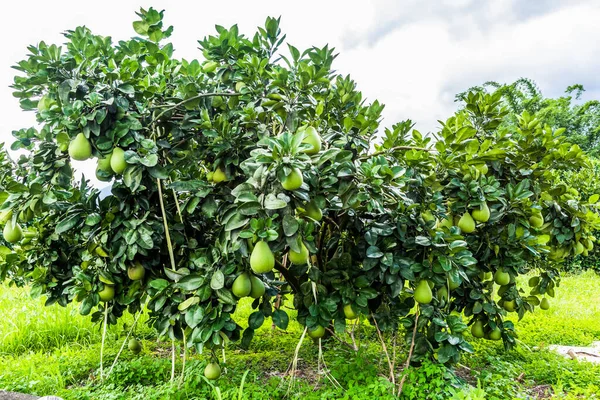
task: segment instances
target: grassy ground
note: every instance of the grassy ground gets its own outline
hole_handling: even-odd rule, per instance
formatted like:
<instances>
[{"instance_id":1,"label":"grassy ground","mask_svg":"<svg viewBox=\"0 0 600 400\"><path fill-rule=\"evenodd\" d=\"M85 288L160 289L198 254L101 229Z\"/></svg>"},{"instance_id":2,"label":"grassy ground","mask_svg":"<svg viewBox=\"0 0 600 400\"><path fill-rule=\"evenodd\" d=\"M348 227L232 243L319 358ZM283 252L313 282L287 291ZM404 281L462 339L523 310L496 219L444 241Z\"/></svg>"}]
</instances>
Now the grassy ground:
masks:
<instances>
[{"instance_id":1,"label":"grassy ground","mask_svg":"<svg viewBox=\"0 0 600 400\"><path fill-rule=\"evenodd\" d=\"M99 381L100 327L90 322L89 318L80 316L75 308L44 307L42 299L32 300L25 290L0 286L0 314L4 317L0 327L0 389L44 395L57 394L66 399L193 399L215 398L232 399L258 399L281 398L290 390L290 380L283 379L301 334L301 327L293 321L286 332L271 329L270 320L257 332L249 352L245 352L232 343L226 351L228 372L212 386L203 379L202 372L206 362L206 355L190 355L185 378L179 386L168 384L171 374L170 343L157 343L150 329L141 324L134 334L144 340L144 351L138 356L125 351L108 379ZM453 374L436 364L425 364L419 369L410 369L403 390L403 399L533 399L537 398L584 399L600 398L600 366L565 359L547 350L548 344L589 345L600 338L600 278L591 272L580 275L565 277L549 311L530 314L516 324L521 345L515 350L506 353L500 344L475 340L476 353L465 358ZM316 399L390 399L392 387L387 378L387 363L374 330L366 325L359 328L360 351L356 352L331 339L323 344L323 356L331 373L342 389L317 372L318 346L306 338L299 352L299 377L289 392L291 398ZM122 324L130 325L134 319L127 315L119 326L109 329L105 352L105 368L109 367L126 333ZM251 310L248 302L239 307L236 317L242 326ZM406 355L401 347L397 355L397 366L404 362ZM176 371L178 380L182 365L178 362ZM468 389L470 384L480 389Z\"/></svg>"}]
</instances>

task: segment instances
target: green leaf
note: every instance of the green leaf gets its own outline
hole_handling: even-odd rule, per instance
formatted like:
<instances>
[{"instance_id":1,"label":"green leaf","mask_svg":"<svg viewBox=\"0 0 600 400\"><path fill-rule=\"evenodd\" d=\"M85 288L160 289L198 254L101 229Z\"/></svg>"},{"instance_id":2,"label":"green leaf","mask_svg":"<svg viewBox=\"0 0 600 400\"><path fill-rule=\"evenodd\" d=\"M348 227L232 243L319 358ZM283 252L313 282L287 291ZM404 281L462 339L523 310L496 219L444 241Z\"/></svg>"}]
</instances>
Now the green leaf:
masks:
<instances>
[{"instance_id":1,"label":"green leaf","mask_svg":"<svg viewBox=\"0 0 600 400\"><path fill-rule=\"evenodd\" d=\"M118 90L124 93L132 95L135 94L135 90L133 86L130 84L125 84L118 86Z\"/></svg>"},{"instance_id":2,"label":"green leaf","mask_svg":"<svg viewBox=\"0 0 600 400\"><path fill-rule=\"evenodd\" d=\"M282 310L279 309L274 311L272 316L273 322L277 327L283 330L286 330L288 326L289 322L289 318L286 312Z\"/></svg>"},{"instance_id":3,"label":"green leaf","mask_svg":"<svg viewBox=\"0 0 600 400\"><path fill-rule=\"evenodd\" d=\"M216 291L217 296L222 303L233 305L237 304L237 300L236 299L233 295L231 291L225 288L223 288Z\"/></svg>"},{"instance_id":4,"label":"green leaf","mask_svg":"<svg viewBox=\"0 0 600 400\"><path fill-rule=\"evenodd\" d=\"M188 326L192 328L196 327L201 321L204 316L204 310L201 306L195 305L191 307L190 307L188 311L185 313L185 321Z\"/></svg>"},{"instance_id":5,"label":"green leaf","mask_svg":"<svg viewBox=\"0 0 600 400\"><path fill-rule=\"evenodd\" d=\"M139 236L137 240L137 243L141 248L149 250L153 248L154 247L154 243L150 233L146 231L139 230Z\"/></svg>"},{"instance_id":6,"label":"green leaf","mask_svg":"<svg viewBox=\"0 0 600 400\"><path fill-rule=\"evenodd\" d=\"M199 297L195 296L194 296L187 299L183 302L178 305L178 309L179 311L183 311L192 306L193 305L198 304L200 300Z\"/></svg>"},{"instance_id":7,"label":"green leaf","mask_svg":"<svg viewBox=\"0 0 600 400\"><path fill-rule=\"evenodd\" d=\"M225 226L225 230L227 231L231 231L240 228L244 226L249 222L250 218L244 217L242 214L236 213L233 217L228 220L226 225Z\"/></svg>"},{"instance_id":8,"label":"green leaf","mask_svg":"<svg viewBox=\"0 0 600 400\"><path fill-rule=\"evenodd\" d=\"M265 197L264 207L269 210L273 210L285 208L287 206L287 202L278 198L274 195L270 194Z\"/></svg>"},{"instance_id":9,"label":"green leaf","mask_svg":"<svg viewBox=\"0 0 600 400\"><path fill-rule=\"evenodd\" d=\"M168 287L169 286L169 282L167 280L163 279L155 279L149 282L149 286L160 291L161 291Z\"/></svg>"},{"instance_id":10,"label":"green leaf","mask_svg":"<svg viewBox=\"0 0 600 400\"><path fill-rule=\"evenodd\" d=\"M443 364L448 362L449 361L454 359L458 354L457 348L456 347L449 344L444 344L438 351L438 361Z\"/></svg>"},{"instance_id":11,"label":"green leaf","mask_svg":"<svg viewBox=\"0 0 600 400\"><path fill-rule=\"evenodd\" d=\"M263 313L259 311L256 311L251 314L248 319L248 324L249 328L256 329L260 328L263 324L265 318Z\"/></svg>"},{"instance_id":12,"label":"green leaf","mask_svg":"<svg viewBox=\"0 0 600 400\"><path fill-rule=\"evenodd\" d=\"M366 254L368 258L379 258L383 257L384 253L376 246L369 246L369 248L367 248Z\"/></svg>"},{"instance_id":13,"label":"green leaf","mask_svg":"<svg viewBox=\"0 0 600 400\"><path fill-rule=\"evenodd\" d=\"M68 231L76 226L81 223L81 218L79 214L77 214L66 218L66 219L61 220L56 226L55 231L57 234L61 234Z\"/></svg>"},{"instance_id":14,"label":"green leaf","mask_svg":"<svg viewBox=\"0 0 600 400\"><path fill-rule=\"evenodd\" d=\"M93 226L97 224L102 221L102 218L100 214L96 213L92 213L87 216L85 220L85 224L89 226Z\"/></svg>"},{"instance_id":15,"label":"green leaf","mask_svg":"<svg viewBox=\"0 0 600 400\"><path fill-rule=\"evenodd\" d=\"M250 328L248 328L244 330L244 331L241 342L241 347L244 349L248 349L254 335L254 329Z\"/></svg>"},{"instance_id":16,"label":"green leaf","mask_svg":"<svg viewBox=\"0 0 600 400\"><path fill-rule=\"evenodd\" d=\"M140 34L141 35L147 35L149 27L149 26L146 22L142 21L136 21L134 22L133 23L133 27L136 33Z\"/></svg>"},{"instance_id":17,"label":"green leaf","mask_svg":"<svg viewBox=\"0 0 600 400\"><path fill-rule=\"evenodd\" d=\"M292 236L297 232L299 228L299 224L297 220L293 216L289 215L285 215L283 219L283 224L282 224L285 236Z\"/></svg>"},{"instance_id":18,"label":"green leaf","mask_svg":"<svg viewBox=\"0 0 600 400\"><path fill-rule=\"evenodd\" d=\"M192 291L197 289L201 287L204 283L206 279L202 276L198 275L188 275L180 280L177 284L177 286L183 289L188 291Z\"/></svg>"},{"instance_id":19,"label":"green leaf","mask_svg":"<svg viewBox=\"0 0 600 400\"><path fill-rule=\"evenodd\" d=\"M256 215L261 210L261 206L259 202L248 202L243 204L238 208L238 212L243 215L248 216Z\"/></svg>"},{"instance_id":20,"label":"green leaf","mask_svg":"<svg viewBox=\"0 0 600 400\"><path fill-rule=\"evenodd\" d=\"M80 309L79 311L81 315L89 315L92 309L96 304L94 300L94 296L92 295L87 295L83 300L81 304Z\"/></svg>"},{"instance_id":21,"label":"green leaf","mask_svg":"<svg viewBox=\"0 0 600 400\"><path fill-rule=\"evenodd\" d=\"M218 269L213 274L210 282L210 286L213 290L217 290L223 288L224 286L225 281L225 277L222 271Z\"/></svg>"}]
</instances>

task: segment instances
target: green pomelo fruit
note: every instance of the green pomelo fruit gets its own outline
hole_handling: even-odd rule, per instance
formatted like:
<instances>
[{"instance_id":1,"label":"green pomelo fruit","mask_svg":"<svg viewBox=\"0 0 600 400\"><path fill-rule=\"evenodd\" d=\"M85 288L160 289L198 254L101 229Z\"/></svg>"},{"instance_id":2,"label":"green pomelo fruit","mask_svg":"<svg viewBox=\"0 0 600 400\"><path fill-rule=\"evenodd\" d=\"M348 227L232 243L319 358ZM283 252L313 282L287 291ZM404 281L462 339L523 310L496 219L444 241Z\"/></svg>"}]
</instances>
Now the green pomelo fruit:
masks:
<instances>
[{"instance_id":1,"label":"green pomelo fruit","mask_svg":"<svg viewBox=\"0 0 600 400\"><path fill-rule=\"evenodd\" d=\"M209 380L215 380L219 378L221 374L221 367L216 363L209 363L205 368L204 372L204 376Z\"/></svg>"},{"instance_id":2,"label":"green pomelo fruit","mask_svg":"<svg viewBox=\"0 0 600 400\"><path fill-rule=\"evenodd\" d=\"M431 289L427 280L421 280L418 284L414 292L414 298L418 303L423 304L427 304L432 301L433 295Z\"/></svg>"},{"instance_id":3,"label":"green pomelo fruit","mask_svg":"<svg viewBox=\"0 0 600 400\"><path fill-rule=\"evenodd\" d=\"M484 223L488 221L490 217L490 210L487 204L488 203L484 203L481 205L479 210L475 210L471 213L474 220Z\"/></svg>"},{"instance_id":4,"label":"green pomelo fruit","mask_svg":"<svg viewBox=\"0 0 600 400\"><path fill-rule=\"evenodd\" d=\"M326 331L324 327L320 326L318 326L312 330L310 329L308 329L308 336L314 339L322 338L324 335Z\"/></svg>"},{"instance_id":5,"label":"green pomelo fruit","mask_svg":"<svg viewBox=\"0 0 600 400\"><path fill-rule=\"evenodd\" d=\"M110 285L104 284L104 288L98 293L101 301L103 302L107 302L113 300L115 296L115 293L114 286Z\"/></svg>"},{"instance_id":6,"label":"green pomelo fruit","mask_svg":"<svg viewBox=\"0 0 600 400\"><path fill-rule=\"evenodd\" d=\"M241 273L234 281L232 287L232 291L235 296L239 298L245 297L250 295L252 287L251 279L247 273Z\"/></svg>"},{"instance_id":7,"label":"green pomelo fruit","mask_svg":"<svg viewBox=\"0 0 600 400\"><path fill-rule=\"evenodd\" d=\"M297 265L303 265L307 263L310 254L307 248L302 241L299 243L300 247L300 252L296 252L290 249L288 253L288 257L291 263Z\"/></svg>"},{"instance_id":8,"label":"green pomelo fruit","mask_svg":"<svg viewBox=\"0 0 600 400\"><path fill-rule=\"evenodd\" d=\"M304 138L302 142L310 145L311 147L308 149L304 150L304 154L312 155L316 154L320 151L322 146L322 142L321 138L319 134L315 128L309 125L304 131Z\"/></svg>"},{"instance_id":9,"label":"green pomelo fruit","mask_svg":"<svg viewBox=\"0 0 600 400\"><path fill-rule=\"evenodd\" d=\"M125 151L119 147L115 147L110 157L110 165L112 170L115 174L120 175L123 173L127 166L127 162L125 160Z\"/></svg>"},{"instance_id":10,"label":"green pomelo fruit","mask_svg":"<svg viewBox=\"0 0 600 400\"><path fill-rule=\"evenodd\" d=\"M352 306L353 305L348 304L343 307L344 314L346 319L353 320L357 318L358 316L358 314L356 314Z\"/></svg>"},{"instance_id":11,"label":"green pomelo fruit","mask_svg":"<svg viewBox=\"0 0 600 400\"><path fill-rule=\"evenodd\" d=\"M266 289L264 283L257 277L253 275L250 276L251 286L250 297L254 298L258 298L262 297L265 293Z\"/></svg>"},{"instance_id":12,"label":"green pomelo fruit","mask_svg":"<svg viewBox=\"0 0 600 400\"><path fill-rule=\"evenodd\" d=\"M494 281L499 285L508 285L510 282L510 274L501 270L497 270L494 275Z\"/></svg>"},{"instance_id":13,"label":"green pomelo fruit","mask_svg":"<svg viewBox=\"0 0 600 400\"><path fill-rule=\"evenodd\" d=\"M3 236L5 240L9 243L14 244L22 240L23 236L23 231L18 223L13 224L12 220L9 220L5 225L3 231Z\"/></svg>"},{"instance_id":14,"label":"green pomelo fruit","mask_svg":"<svg viewBox=\"0 0 600 400\"><path fill-rule=\"evenodd\" d=\"M79 133L69 144L68 149L69 156L73 159L79 161L84 161L90 158L92 154L92 148L91 144L88 140L83 133Z\"/></svg>"},{"instance_id":15,"label":"green pomelo fruit","mask_svg":"<svg viewBox=\"0 0 600 400\"><path fill-rule=\"evenodd\" d=\"M466 233L471 233L475 231L476 224L472 216L467 212L465 212L461 217L458 222L458 226L461 230L461 232Z\"/></svg>"},{"instance_id":16,"label":"green pomelo fruit","mask_svg":"<svg viewBox=\"0 0 600 400\"><path fill-rule=\"evenodd\" d=\"M274 268L275 262L274 256L268 244L263 241L259 241L255 246L250 258L250 265L253 271L258 274L268 273Z\"/></svg>"},{"instance_id":17,"label":"green pomelo fruit","mask_svg":"<svg viewBox=\"0 0 600 400\"><path fill-rule=\"evenodd\" d=\"M133 265L129 266L127 273L129 278L130 279L135 281L137 280L141 280L144 278L145 274L145 269L142 264L138 261L136 261Z\"/></svg>"},{"instance_id":18,"label":"green pomelo fruit","mask_svg":"<svg viewBox=\"0 0 600 400\"><path fill-rule=\"evenodd\" d=\"M294 168L281 182L282 187L286 190L292 191L300 188L303 183L303 177L302 173L298 168Z\"/></svg>"}]
</instances>

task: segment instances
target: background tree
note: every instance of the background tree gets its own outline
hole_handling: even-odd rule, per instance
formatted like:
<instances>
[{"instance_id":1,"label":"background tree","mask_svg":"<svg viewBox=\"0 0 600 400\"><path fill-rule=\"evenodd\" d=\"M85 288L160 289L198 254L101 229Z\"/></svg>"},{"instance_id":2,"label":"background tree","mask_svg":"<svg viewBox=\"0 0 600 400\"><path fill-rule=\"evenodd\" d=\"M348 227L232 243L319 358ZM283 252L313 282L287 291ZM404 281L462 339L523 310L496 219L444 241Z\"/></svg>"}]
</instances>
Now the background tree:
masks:
<instances>
[{"instance_id":1,"label":"background tree","mask_svg":"<svg viewBox=\"0 0 600 400\"><path fill-rule=\"evenodd\" d=\"M596 100L582 101L581 98L585 90L581 84L575 84L566 88L565 95L557 98L544 97L541 91L534 81L526 78L522 78L510 84L503 84L495 82L486 82L482 86L474 87L456 96L457 101L463 101L465 96L469 91L493 92L497 91L501 93L504 101L512 113L508 123L516 124L516 117L525 111L535 115L539 120L555 129L562 127L566 129L565 134L572 143L577 144L590 155L596 156L600 155L600 102Z\"/></svg>"}]
</instances>

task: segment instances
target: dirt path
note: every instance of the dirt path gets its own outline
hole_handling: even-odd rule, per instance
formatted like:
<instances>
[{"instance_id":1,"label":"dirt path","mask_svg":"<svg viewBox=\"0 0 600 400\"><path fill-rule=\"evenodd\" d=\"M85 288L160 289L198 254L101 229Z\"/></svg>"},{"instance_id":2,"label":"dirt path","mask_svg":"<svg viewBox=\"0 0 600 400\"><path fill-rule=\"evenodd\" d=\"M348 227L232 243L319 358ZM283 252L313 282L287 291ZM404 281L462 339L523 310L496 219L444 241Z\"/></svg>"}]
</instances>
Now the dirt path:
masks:
<instances>
[{"instance_id":1,"label":"dirt path","mask_svg":"<svg viewBox=\"0 0 600 400\"><path fill-rule=\"evenodd\" d=\"M578 360L582 360L594 363L600 363L600 342L595 342L589 347L567 346L553 345L549 346L550 349L557 352L563 356Z\"/></svg>"},{"instance_id":2,"label":"dirt path","mask_svg":"<svg viewBox=\"0 0 600 400\"><path fill-rule=\"evenodd\" d=\"M35 400L39 399L39 397L25 394L9 392L4 391L0 390L0 400Z\"/></svg>"}]
</instances>

